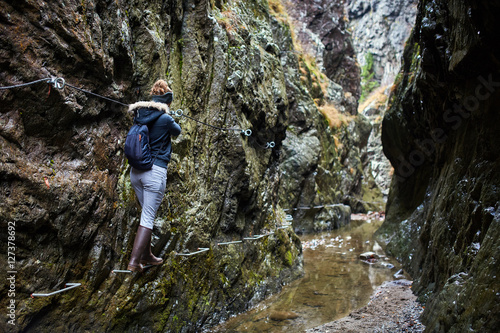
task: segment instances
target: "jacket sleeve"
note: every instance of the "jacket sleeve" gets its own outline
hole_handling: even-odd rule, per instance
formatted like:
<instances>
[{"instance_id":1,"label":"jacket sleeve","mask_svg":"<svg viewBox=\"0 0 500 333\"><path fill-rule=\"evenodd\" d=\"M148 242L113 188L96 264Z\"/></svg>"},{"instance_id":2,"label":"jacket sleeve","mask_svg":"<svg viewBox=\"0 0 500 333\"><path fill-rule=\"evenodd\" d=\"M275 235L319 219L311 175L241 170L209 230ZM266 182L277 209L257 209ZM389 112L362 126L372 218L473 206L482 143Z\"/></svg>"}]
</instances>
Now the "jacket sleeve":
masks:
<instances>
[{"instance_id":1,"label":"jacket sleeve","mask_svg":"<svg viewBox=\"0 0 500 333\"><path fill-rule=\"evenodd\" d=\"M178 136L181 132L181 128L179 124L177 124L173 118L169 116L168 129L171 136Z\"/></svg>"}]
</instances>

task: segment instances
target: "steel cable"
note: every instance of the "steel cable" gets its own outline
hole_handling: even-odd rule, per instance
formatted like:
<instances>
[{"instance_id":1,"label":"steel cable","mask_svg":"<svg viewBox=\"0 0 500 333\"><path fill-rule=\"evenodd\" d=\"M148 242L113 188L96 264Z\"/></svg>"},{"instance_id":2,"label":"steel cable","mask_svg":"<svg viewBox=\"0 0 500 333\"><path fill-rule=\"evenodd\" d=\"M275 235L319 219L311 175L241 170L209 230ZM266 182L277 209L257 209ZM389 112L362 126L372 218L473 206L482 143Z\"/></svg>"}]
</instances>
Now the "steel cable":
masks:
<instances>
[{"instance_id":1,"label":"steel cable","mask_svg":"<svg viewBox=\"0 0 500 333\"><path fill-rule=\"evenodd\" d=\"M4 90L16 88L27 86L41 82L45 82L50 83L52 79L51 79L45 78L47 79L42 79L26 83L19 84L10 86L4 86L0 87L0 90Z\"/></svg>"},{"instance_id":2,"label":"steel cable","mask_svg":"<svg viewBox=\"0 0 500 333\"><path fill-rule=\"evenodd\" d=\"M27 86L42 82L45 82L51 84L56 88L62 90L66 86L68 87L84 93L89 94L102 99L124 106L129 106L129 105L102 95L80 88L66 82L64 78L60 77L53 77L51 78L47 78L36 80L31 82L8 86L0 87L0 90L5 90ZM249 129L245 130L237 128L225 128L212 125L202 121L196 119L190 116L183 114L183 110L178 109L173 115L185 117L196 122L212 128L224 131L235 131L240 132L246 136L250 136L253 132ZM177 112L180 111L180 113Z\"/></svg>"},{"instance_id":3,"label":"steel cable","mask_svg":"<svg viewBox=\"0 0 500 333\"><path fill-rule=\"evenodd\" d=\"M68 83L65 83L65 85L73 89L95 96L109 101L115 103L119 104L123 106L127 106L128 107L129 105L113 99L97 94L81 88L79 88Z\"/></svg>"}]
</instances>

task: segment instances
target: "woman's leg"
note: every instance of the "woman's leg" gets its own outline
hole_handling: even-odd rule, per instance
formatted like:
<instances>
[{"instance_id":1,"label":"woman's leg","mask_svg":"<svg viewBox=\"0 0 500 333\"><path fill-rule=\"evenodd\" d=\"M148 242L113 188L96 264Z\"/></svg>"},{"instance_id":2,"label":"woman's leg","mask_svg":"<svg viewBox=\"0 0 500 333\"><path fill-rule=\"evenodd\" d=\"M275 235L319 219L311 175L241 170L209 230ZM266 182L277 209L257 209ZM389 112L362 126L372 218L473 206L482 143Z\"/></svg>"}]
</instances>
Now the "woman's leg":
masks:
<instances>
[{"instance_id":1,"label":"woman's leg","mask_svg":"<svg viewBox=\"0 0 500 333\"><path fill-rule=\"evenodd\" d=\"M153 223L160 205L163 199L166 187L167 171L165 168L154 166L151 172L151 178L145 183L144 190L144 203L141 218L141 227L153 229ZM150 240L140 260L141 264L159 265L163 263L163 260L154 256L151 250L151 243Z\"/></svg>"},{"instance_id":2,"label":"woman's leg","mask_svg":"<svg viewBox=\"0 0 500 333\"><path fill-rule=\"evenodd\" d=\"M133 250L129 264L129 269L133 271L142 271L142 264L148 264L157 265L161 264L163 260L154 256L151 251L151 235L156 214L164 195L166 187L166 183L167 169L155 166L154 165L152 169L144 172L133 172L134 176L131 175L131 181L141 204L142 208L140 225L136 237Z\"/></svg>"},{"instance_id":3,"label":"woman's leg","mask_svg":"<svg viewBox=\"0 0 500 333\"><path fill-rule=\"evenodd\" d=\"M143 188L142 189L143 201L140 225L153 230L153 223L160 205L163 199L166 187L167 173L167 169L153 165L153 168L144 175L142 179Z\"/></svg>"}]
</instances>

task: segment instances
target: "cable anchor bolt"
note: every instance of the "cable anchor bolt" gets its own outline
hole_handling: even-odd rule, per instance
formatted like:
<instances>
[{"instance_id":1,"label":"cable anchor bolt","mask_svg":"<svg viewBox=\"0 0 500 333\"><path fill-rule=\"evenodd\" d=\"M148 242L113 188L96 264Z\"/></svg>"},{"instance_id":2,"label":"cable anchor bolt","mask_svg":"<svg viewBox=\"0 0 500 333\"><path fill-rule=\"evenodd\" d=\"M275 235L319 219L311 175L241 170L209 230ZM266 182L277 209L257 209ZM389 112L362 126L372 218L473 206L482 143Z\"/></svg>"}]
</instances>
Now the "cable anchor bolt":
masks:
<instances>
[{"instance_id":1,"label":"cable anchor bolt","mask_svg":"<svg viewBox=\"0 0 500 333\"><path fill-rule=\"evenodd\" d=\"M252 135L252 133L251 129L246 129L248 130L242 130L241 133L248 137Z\"/></svg>"},{"instance_id":2,"label":"cable anchor bolt","mask_svg":"<svg viewBox=\"0 0 500 333\"><path fill-rule=\"evenodd\" d=\"M60 90L64 88L65 84L65 82L64 78L60 77L56 78L52 78L48 83L52 84L53 86L54 87Z\"/></svg>"},{"instance_id":3,"label":"cable anchor bolt","mask_svg":"<svg viewBox=\"0 0 500 333\"><path fill-rule=\"evenodd\" d=\"M274 148L275 146L275 142L273 141L269 142L267 142L266 145L266 149L269 148Z\"/></svg>"}]
</instances>

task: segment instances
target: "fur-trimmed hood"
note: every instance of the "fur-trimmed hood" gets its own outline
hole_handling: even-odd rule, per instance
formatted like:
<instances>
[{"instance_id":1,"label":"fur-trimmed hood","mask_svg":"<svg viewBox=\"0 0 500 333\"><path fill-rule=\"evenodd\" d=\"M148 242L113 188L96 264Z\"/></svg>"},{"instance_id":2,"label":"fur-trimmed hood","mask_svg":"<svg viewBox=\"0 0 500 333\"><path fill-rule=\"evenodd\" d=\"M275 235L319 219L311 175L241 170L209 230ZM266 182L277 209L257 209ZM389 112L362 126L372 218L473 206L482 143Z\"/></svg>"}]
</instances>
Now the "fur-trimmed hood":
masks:
<instances>
[{"instance_id":1,"label":"fur-trimmed hood","mask_svg":"<svg viewBox=\"0 0 500 333\"><path fill-rule=\"evenodd\" d=\"M149 124L154 122L160 117L164 114L169 114L169 108L167 104L157 102L153 101L142 101L130 105L128 110L135 113L135 122L142 124Z\"/></svg>"},{"instance_id":2,"label":"fur-trimmed hood","mask_svg":"<svg viewBox=\"0 0 500 333\"><path fill-rule=\"evenodd\" d=\"M141 108L151 108L156 109L160 111L162 111L168 114L170 111L169 107L167 104L151 101L141 101L133 104L129 105L129 112L133 112L138 109Z\"/></svg>"}]
</instances>

